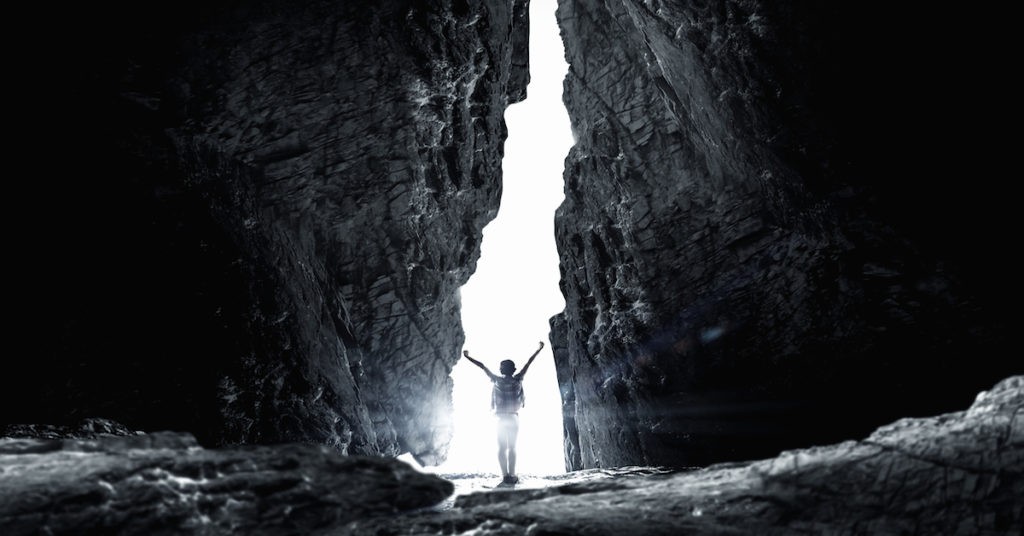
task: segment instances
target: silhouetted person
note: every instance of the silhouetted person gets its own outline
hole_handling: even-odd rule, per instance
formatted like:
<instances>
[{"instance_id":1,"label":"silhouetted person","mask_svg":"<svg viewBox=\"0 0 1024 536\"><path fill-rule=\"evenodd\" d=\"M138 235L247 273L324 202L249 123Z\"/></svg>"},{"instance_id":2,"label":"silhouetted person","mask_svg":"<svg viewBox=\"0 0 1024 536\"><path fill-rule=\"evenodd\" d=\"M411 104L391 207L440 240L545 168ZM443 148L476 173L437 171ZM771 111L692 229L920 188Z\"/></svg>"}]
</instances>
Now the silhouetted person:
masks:
<instances>
[{"instance_id":1,"label":"silhouetted person","mask_svg":"<svg viewBox=\"0 0 1024 536\"><path fill-rule=\"evenodd\" d=\"M518 410L523 407L525 399L521 381L534 359L544 347L544 343L540 341L538 350L532 355L519 373L513 375L516 369L514 362L506 359L500 363L501 376L495 375L482 363L471 357L468 351L464 351L464 356L471 362L484 370L493 384L491 406L497 416L498 458L505 484L513 484L519 481L515 473L516 457L516 444L519 426L518 417Z\"/></svg>"}]
</instances>

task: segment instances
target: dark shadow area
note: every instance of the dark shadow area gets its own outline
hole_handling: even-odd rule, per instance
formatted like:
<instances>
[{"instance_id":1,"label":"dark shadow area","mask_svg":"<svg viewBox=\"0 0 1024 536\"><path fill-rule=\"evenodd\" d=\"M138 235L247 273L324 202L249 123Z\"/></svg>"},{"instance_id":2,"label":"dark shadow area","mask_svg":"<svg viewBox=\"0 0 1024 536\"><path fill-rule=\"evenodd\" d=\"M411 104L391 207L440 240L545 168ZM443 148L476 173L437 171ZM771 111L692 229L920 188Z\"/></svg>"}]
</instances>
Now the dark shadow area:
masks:
<instances>
[{"instance_id":1,"label":"dark shadow area","mask_svg":"<svg viewBox=\"0 0 1024 536\"><path fill-rule=\"evenodd\" d=\"M15 85L9 127L18 133L14 151L31 174L14 181L7 229L10 276L9 308L16 316L11 332L19 340L18 367L0 375L0 423L70 423L84 417L102 416L120 421L132 429L193 431L202 441L216 435L217 410L213 404L224 355L239 354L247 296L241 282L239 250L210 215L209 203L198 191L186 189L171 143L163 131L177 120L160 103L168 89L152 64L171 64L178 34L202 22L208 4L152 5L66 6L51 14L23 13L22 21L47 26L36 34L39 54L19 56L7 71L26 83Z\"/></svg>"}]
</instances>

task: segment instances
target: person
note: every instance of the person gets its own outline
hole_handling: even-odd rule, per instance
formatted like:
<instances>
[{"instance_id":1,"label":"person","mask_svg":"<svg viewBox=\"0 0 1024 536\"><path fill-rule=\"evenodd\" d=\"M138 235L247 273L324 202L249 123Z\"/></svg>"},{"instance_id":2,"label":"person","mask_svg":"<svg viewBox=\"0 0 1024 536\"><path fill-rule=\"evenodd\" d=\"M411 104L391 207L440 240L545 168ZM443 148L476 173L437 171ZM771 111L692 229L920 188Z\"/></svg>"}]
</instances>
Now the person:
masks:
<instances>
[{"instance_id":1,"label":"person","mask_svg":"<svg viewBox=\"0 0 1024 536\"><path fill-rule=\"evenodd\" d=\"M522 380L533 361L543 348L545 343L540 342L539 347L530 357L520 372L515 373L516 367L514 362L506 359L501 362L499 369L501 376L495 375L481 362L471 357L467 350L462 353L469 361L482 369L493 383L491 405L497 417L498 459L505 485L519 482L515 472L516 460L516 444L519 426L518 410L524 406L525 397L522 387Z\"/></svg>"}]
</instances>

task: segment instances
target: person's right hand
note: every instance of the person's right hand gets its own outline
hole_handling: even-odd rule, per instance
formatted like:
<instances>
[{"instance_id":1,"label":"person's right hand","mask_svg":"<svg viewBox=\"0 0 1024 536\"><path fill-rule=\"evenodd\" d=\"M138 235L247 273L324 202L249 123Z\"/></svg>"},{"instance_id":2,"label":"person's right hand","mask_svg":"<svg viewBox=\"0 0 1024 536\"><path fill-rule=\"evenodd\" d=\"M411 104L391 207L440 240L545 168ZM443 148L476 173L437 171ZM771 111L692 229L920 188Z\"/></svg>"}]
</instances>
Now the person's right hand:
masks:
<instances>
[{"instance_id":1,"label":"person's right hand","mask_svg":"<svg viewBox=\"0 0 1024 536\"><path fill-rule=\"evenodd\" d=\"M469 357L469 352L464 350L463 354L465 357Z\"/></svg>"}]
</instances>

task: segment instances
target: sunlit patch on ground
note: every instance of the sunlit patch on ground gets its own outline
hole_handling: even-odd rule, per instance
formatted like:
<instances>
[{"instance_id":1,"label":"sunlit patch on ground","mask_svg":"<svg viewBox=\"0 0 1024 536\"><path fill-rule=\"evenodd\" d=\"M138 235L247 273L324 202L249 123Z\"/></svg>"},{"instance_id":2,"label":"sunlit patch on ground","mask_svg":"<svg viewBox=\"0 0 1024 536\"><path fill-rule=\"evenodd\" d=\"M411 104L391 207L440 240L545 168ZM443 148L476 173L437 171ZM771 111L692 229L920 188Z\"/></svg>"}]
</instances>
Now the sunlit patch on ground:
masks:
<instances>
[{"instance_id":1,"label":"sunlit patch on ground","mask_svg":"<svg viewBox=\"0 0 1024 536\"><path fill-rule=\"evenodd\" d=\"M668 474L674 471L647 467L624 467L615 469L593 469L555 475L520 475L520 482L514 485L502 485L500 475L488 473L437 473L443 478L452 482L455 486L455 492L447 499L432 509L447 510L459 503L467 501L466 497L475 493L495 493L504 494L519 491L537 490L552 487L632 476L648 476L658 474ZM468 499L472 503L487 502L487 499Z\"/></svg>"}]
</instances>

